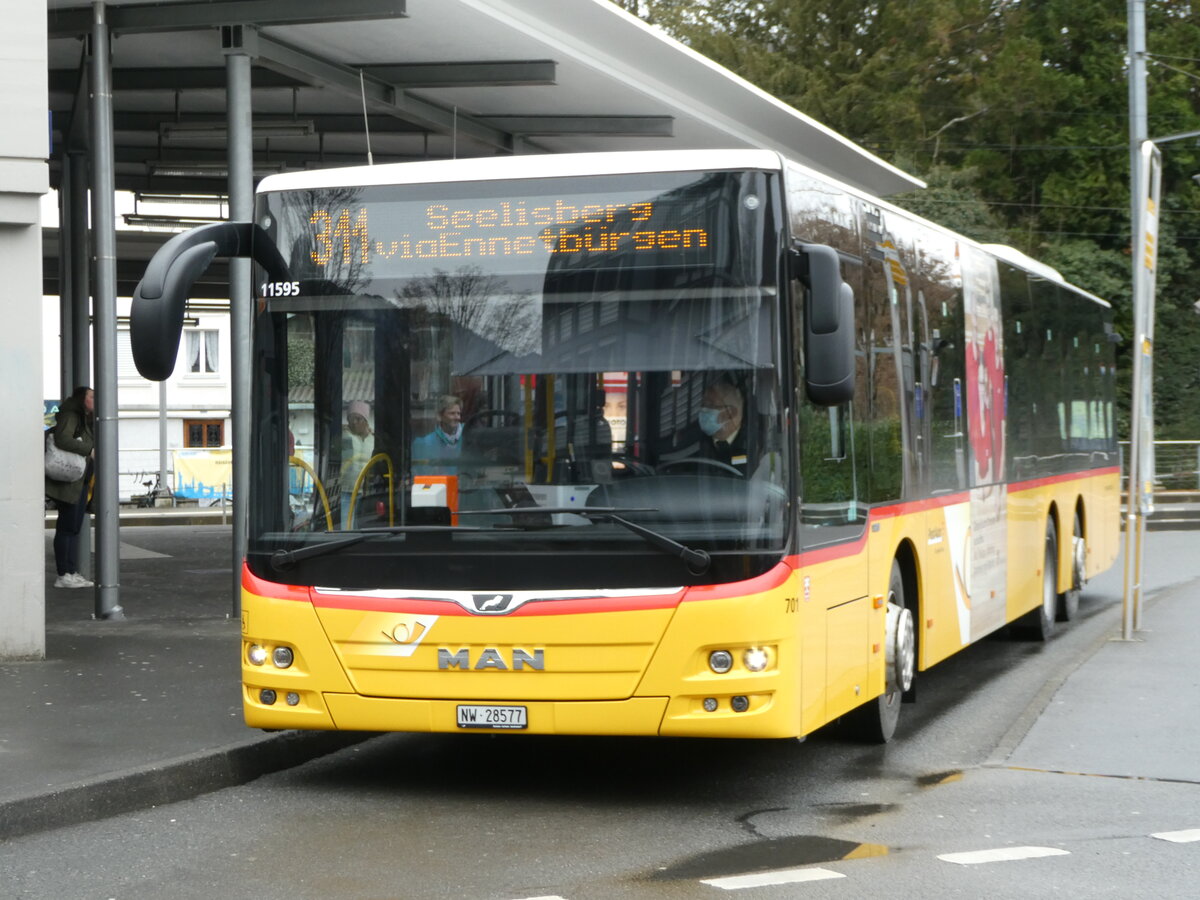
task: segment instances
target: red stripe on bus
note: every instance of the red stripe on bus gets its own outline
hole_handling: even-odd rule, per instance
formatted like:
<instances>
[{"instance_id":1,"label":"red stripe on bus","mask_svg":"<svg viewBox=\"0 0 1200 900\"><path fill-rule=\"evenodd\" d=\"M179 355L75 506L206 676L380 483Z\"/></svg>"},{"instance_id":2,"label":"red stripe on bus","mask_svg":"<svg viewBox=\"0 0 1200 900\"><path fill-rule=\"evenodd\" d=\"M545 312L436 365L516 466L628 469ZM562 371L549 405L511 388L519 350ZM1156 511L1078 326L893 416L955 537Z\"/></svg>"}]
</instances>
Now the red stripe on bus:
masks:
<instances>
[{"instance_id":1,"label":"red stripe on bus","mask_svg":"<svg viewBox=\"0 0 1200 900\"><path fill-rule=\"evenodd\" d=\"M1017 483L1009 486L1009 493L1015 493L1035 489L1049 485L1096 476L1114 475L1120 472L1120 467L1115 466L1083 472L1076 472L1063 475L1050 476Z\"/></svg>"},{"instance_id":2,"label":"red stripe on bus","mask_svg":"<svg viewBox=\"0 0 1200 900\"><path fill-rule=\"evenodd\" d=\"M557 615L673 608L679 603L727 599L767 592L781 586L795 570L864 553L871 525L881 520L933 510L969 501L970 490L940 496L879 506L870 509L862 534L850 541L805 550L787 557L778 565L762 575L743 581L721 584L694 586L673 594L619 597L569 598L528 602L506 615L512 617L527 615ZM242 577L243 589L262 597L313 603L315 607L373 612L397 612L471 616L476 614L452 601L411 598L321 594L307 587L270 582L256 577L244 563ZM1118 474L1119 467L1114 467L1050 476L1009 484L1008 493L1017 493L1075 480Z\"/></svg>"}]
</instances>

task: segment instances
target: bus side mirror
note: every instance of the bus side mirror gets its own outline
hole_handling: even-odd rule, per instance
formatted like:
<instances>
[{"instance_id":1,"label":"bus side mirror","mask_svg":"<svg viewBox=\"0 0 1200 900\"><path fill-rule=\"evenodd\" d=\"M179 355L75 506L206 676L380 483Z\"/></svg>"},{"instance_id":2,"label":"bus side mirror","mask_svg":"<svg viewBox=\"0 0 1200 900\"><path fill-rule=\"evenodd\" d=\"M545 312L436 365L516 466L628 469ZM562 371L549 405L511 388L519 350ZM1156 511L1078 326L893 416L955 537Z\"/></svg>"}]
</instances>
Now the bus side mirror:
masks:
<instances>
[{"instance_id":1,"label":"bus side mirror","mask_svg":"<svg viewBox=\"0 0 1200 900\"><path fill-rule=\"evenodd\" d=\"M793 250L795 273L808 289L805 311L804 332L805 388L810 401L822 406L835 406L853 399L855 370L854 347L854 300L852 288L842 280L839 257L835 249L823 245L800 245Z\"/></svg>"},{"instance_id":2,"label":"bus side mirror","mask_svg":"<svg viewBox=\"0 0 1200 900\"><path fill-rule=\"evenodd\" d=\"M269 272L274 280L289 280L286 265L270 237L260 227L248 222L220 222L194 228L173 237L156 251L134 293L130 315L130 336L133 358L139 373L149 380L163 381L172 374L177 356L187 298L195 282L216 256L243 257L253 256Z\"/></svg>"}]
</instances>

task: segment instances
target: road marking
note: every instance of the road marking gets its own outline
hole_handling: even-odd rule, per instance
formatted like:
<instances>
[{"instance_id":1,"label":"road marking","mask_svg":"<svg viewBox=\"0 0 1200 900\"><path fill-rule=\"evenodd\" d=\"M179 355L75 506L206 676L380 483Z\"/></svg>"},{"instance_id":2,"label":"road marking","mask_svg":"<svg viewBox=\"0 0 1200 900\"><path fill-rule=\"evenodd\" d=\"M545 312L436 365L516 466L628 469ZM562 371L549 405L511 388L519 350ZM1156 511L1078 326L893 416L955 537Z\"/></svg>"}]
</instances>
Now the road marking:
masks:
<instances>
[{"instance_id":1,"label":"road marking","mask_svg":"<svg viewBox=\"0 0 1200 900\"><path fill-rule=\"evenodd\" d=\"M139 547L125 542L119 542L119 556L120 560L135 559L169 558L169 555Z\"/></svg>"},{"instance_id":2,"label":"road marking","mask_svg":"<svg viewBox=\"0 0 1200 900\"><path fill-rule=\"evenodd\" d=\"M703 879L701 883L727 890L737 890L746 888L833 879L847 877L843 874L820 868L806 867L787 869L710 879Z\"/></svg>"},{"instance_id":3,"label":"road marking","mask_svg":"<svg viewBox=\"0 0 1200 900\"><path fill-rule=\"evenodd\" d=\"M1179 843L1184 843L1200 841L1200 828L1180 831L1156 833L1150 835L1151 837L1167 841Z\"/></svg>"},{"instance_id":4,"label":"road marking","mask_svg":"<svg viewBox=\"0 0 1200 900\"><path fill-rule=\"evenodd\" d=\"M962 865L970 865L1004 861L1011 861L1043 857L1063 855L1069 855L1069 851L1056 848L1028 846L1023 846L938 855L937 859Z\"/></svg>"}]
</instances>

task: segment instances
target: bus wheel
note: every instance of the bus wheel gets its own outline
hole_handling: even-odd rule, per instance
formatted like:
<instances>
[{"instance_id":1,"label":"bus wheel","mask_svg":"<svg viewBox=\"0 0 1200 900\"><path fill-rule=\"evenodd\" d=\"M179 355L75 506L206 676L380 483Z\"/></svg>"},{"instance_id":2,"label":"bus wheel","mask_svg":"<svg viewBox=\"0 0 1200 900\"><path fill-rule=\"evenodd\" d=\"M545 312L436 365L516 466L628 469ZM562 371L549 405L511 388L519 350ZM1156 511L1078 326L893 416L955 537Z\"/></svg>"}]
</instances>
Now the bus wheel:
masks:
<instances>
[{"instance_id":1,"label":"bus wheel","mask_svg":"<svg viewBox=\"0 0 1200 900\"><path fill-rule=\"evenodd\" d=\"M1018 630L1024 636L1032 640L1047 641L1053 635L1058 609L1057 572L1057 535L1053 520L1047 519L1040 605L1017 621Z\"/></svg>"},{"instance_id":2,"label":"bus wheel","mask_svg":"<svg viewBox=\"0 0 1200 900\"><path fill-rule=\"evenodd\" d=\"M1059 595L1058 601L1057 616L1059 621L1071 621L1077 617L1082 587L1085 583L1086 540L1083 536L1082 522L1077 511L1074 518L1071 559L1072 575L1071 588Z\"/></svg>"},{"instance_id":3,"label":"bus wheel","mask_svg":"<svg viewBox=\"0 0 1200 900\"><path fill-rule=\"evenodd\" d=\"M859 707L851 715L852 730L859 739L873 743L886 743L893 737L898 722L903 695L912 689L916 663L916 649L915 630L911 610L905 605L903 580L899 563L894 560L889 581L885 643L885 690L883 694Z\"/></svg>"}]
</instances>

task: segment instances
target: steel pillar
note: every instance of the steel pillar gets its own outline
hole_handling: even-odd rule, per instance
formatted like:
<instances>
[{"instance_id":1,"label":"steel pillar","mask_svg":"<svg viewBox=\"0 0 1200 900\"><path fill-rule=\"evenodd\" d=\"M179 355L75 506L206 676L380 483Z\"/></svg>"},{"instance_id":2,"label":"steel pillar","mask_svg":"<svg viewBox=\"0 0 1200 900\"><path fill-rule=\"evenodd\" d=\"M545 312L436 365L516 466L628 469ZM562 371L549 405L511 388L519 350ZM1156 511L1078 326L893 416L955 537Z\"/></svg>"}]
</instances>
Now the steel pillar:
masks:
<instances>
[{"instance_id":1,"label":"steel pillar","mask_svg":"<svg viewBox=\"0 0 1200 900\"><path fill-rule=\"evenodd\" d=\"M246 258L233 258L229 262L231 343L231 396L233 508L233 552L232 614L239 617L242 565L246 549L250 445L250 396L251 261ZM229 216L231 220L250 221L253 215L253 149L252 144L250 56L236 50L228 50L226 57L228 148L229 173L228 178Z\"/></svg>"},{"instance_id":2,"label":"steel pillar","mask_svg":"<svg viewBox=\"0 0 1200 900\"><path fill-rule=\"evenodd\" d=\"M91 204L95 269L95 382L96 443L94 507L96 512L95 618L107 620L125 619L119 600L119 581L118 412L116 341L116 270L114 146L109 33L104 2L94 2L89 63L91 163L93 182Z\"/></svg>"}]
</instances>

